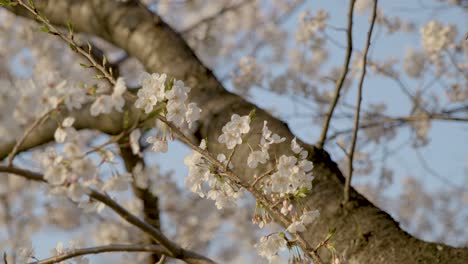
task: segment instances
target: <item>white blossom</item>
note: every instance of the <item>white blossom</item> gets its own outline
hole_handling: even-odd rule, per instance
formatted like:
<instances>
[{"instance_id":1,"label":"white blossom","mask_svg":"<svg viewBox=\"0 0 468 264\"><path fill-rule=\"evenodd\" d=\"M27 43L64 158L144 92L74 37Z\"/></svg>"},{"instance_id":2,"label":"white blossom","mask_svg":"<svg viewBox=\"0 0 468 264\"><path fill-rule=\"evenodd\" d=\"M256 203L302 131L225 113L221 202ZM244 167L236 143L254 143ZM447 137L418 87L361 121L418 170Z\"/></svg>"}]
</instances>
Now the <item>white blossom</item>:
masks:
<instances>
[{"instance_id":1,"label":"white blossom","mask_svg":"<svg viewBox=\"0 0 468 264\"><path fill-rule=\"evenodd\" d=\"M417 52L411 49L408 49L405 54L403 66L405 71L408 75L409 76L415 78L419 78L424 70L426 58L424 54L420 52Z\"/></svg>"},{"instance_id":2,"label":"white blossom","mask_svg":"<svg viewBox=\"0 0 468 264\"><path fill-rule=\"evenodd\" d=\"M295 154L299 154L302 159L303 159L307 158L308 152L304 150L303 149L296 141L296 138L294 138L291 142L291 148L292 150Z\"/></svg>"},{"instance_id":3,"label":"white blossom","mask_svg":"<svg viewBox=\"0 0 468 264\"><path fill-rule=\"evenodd\" d=\"M264 124L262 130L262 137L260 143L260 144L262 147L263 148L269 148L269 145L274 144L278 144L283 142L287 139L285 137L281 138L279 135L271 133L273 132L271 131L270 131L267 125L267 121L264 121Z\"/></svg>"},{"instance_id":4,"label":"white blossom","mask_svg":"<svg viewBox=\"0 0 468 264\"><path fill-rule=\"evenodd\" d=\"M307 225L311 223L317 219L320 215L319 211L317 210L313 210L315 211L310 211L304 212L302 216L300 218L301 222L305 225Z\"/></svg>"},{"instance_id":5,"label":"white blossom","mask_svg":"<svg viewBox=\"0 0 468 264\"><path fill-rule=\"evenodd\" d=\"M189 128L191 128L194 122L198 120L199 120L200 116L201 110L195 103L190 103L187 105L186 120L189 126Z\"/></svg>"},{"instance_id":6,"label":"white blossom","mask_svg":"<svg viewBox=\"0 0 468 264\"><path fill-rule=\"evenodd\" d=\"M51 166L47 167L44 173L44 177L50 184L55 185L60 185L64 183L67 179L68 175L68 171L64 165L60 164L56 164Z\"/></svg>"},{"instance_id":7,"label":"white blossom","mask_svg":"<svg viewBox=\"0 0 468 264\"><path fill-rule=\"evenodd\" d=\"M156 73L150 74L145 72L140 77L141 81L140 82L141 86L142 86L140 90L146 91L150 95L154 96L155 102L164 100L165 96L165 84L167 76L166 74L160 74Z\"/></svg>"},{"instance_id":8,"label":"white blossom","mask_svg":"<svg viewBox=\"0 0 468 264\"><path fill-rule=\"evenodd\" d=\"M250 130L250 117L247 115L242 117L236 114L233 114L230 121L225 125L222 129L223 134L219 136L218 141L226 145L228 149L233 149L237 145L242 143L242 135L248 133Z\"/></svg>"},{"instance_id":9,"label":"white blossom","mask_svg":"<svg viewBox=\"0 0 468 264\"><path fill-rule=\"evenodd\" d=\"M103 94L99 95L93 103L90 109L91 116L97 116L101 114L109 114L113 108L117 111L121 112L123 111L123 107L125 103L125 100L122 95L126 92L127 88L125 83L124 78L120 77L117 80L111 95Z\"/></svg>"},{"instance_id":10,"label":"white blossom","mask_svg":"<svg viewBox=\"0 0 468 264\"><path fill-rule=\"evenodd\" d=\"M85 211L83 212L90 213L95 212L99 213L105 208L105 204L91 200L84 200L80 202L79 201L78 207L83 209Z\"/></svg>"},{"instance_id":11,"label":"white blossom","mask_svg":"<svg viewBox=\"0 0 468 264\"><path fill-rule=\"evenodd\" d=\"M304 224L300 221L295 221L288 226L286 230L291 233L305 232L304 231L306 230Z\"/></svg>"},{"instance_id":12,"label":"white blossom","mask_svg":"<svg viewBox=\"0 0 468 264\"><path fill-rule=\"evenodd\" d=\"M140 129L137 128L132 131L129 136L129 140L130 146L134 155L136 155L140 153L140 147L139 140L141 136L141 132Z\"/></svg>"},{"instance_id":13,"label":"white blossom","mask_svg":"<svg viewBox=\"0 0 468 264\"><path fill-rule=\"evenodd\" d=\"M177 127L181 127L185 120L185 116L187 111L187 109L183 102L172 100L170 100L167 105L167 112L166 116L167 120L171 122L177 126Z\"/></svg>"},{"instance_id":14,"label":"white blossom","mask_svg":"<svg viewBox=\"0 0 468 264\"><path fill-rule=\"evenodd\" d=\"M140 88L142 89L138 90L137 95L138 99L135 102L135 107L138 108L143 108L146 114L148 114L151 112L158 101L157 97L153 94L151 90Z\"/></svg>"},{"instance_id":15,"label":"white blossom","mask_svg":"<svg viewBox=\"0 0 468 264\"><path fill-rule=\"evenodd\" d=\"M278 254L278 250L285 250L287 247L287 242L282 235L278 234L270 234L272 235L262 237L259 243L255 244L255 248L257 248L258 254L268 259L269 260L274 259Z\"/></svg>"},{"instance_id":16,"label":"white blossom","mask_svg":"<svg viewBox=\"0 0 468 264\"><path fill-rule=\"evenodd\" d=\"M67 195L72 201L79 202L81 199L86 193L85 189L78 183L74 183L67 187Z\"/></svg>"},{"instance_id":17,"label":"white blossom","mask_svg":"<svg viewBox=\"0 0 468 264\"><path fill-rule=\"evenodd\" d=\"M66 133L65 129L64 129L60 127L58 127L55 132L54 135L55 141L58 143L63 143L65 141L66 137Z\"/></svg>"},{"instance_id":18,"label":"white blossom","mask_svg":"<svg viewBox=\"0 0 468 264\"><path fill-rule=\"evenodd\" d=\"M75 118L73 117L66 117L62 122L62 127L63 127L67 128L72 126L75 121Z\"/></svg>"},{"instance_id":19,"label":"white blossom","mask_svg":"<svg viewBox=\"0 0 468 264\"><path fill-rule=\"evenodd\" d=\"M161 153L166 153L168 150L168 144L166 138L160 139L156 137L151 136L146 139L146 142L152 144L152 146L151 148L154 152L158 153L163 152Z\"/></svg>"},{"instance_id":20,"label":"white blossom","mask_svg":"<svg viewBox=\"0 0 468 264\"><path fill-rule=\"evenodd\" d=\"M61 143L65 142L66 138L68 133L73 133L74 131L74 129L69 129L73 124L75 120L73 117L68 117L64 119L61 124L56 130L54 134L54 138L57 143Z\"/></svg>"},{"instance_id":21,"label":"white blossom","mask_svg":"<svg viewBox=\"0 0 468 264\"><path fill-rule=\"evenodd\" d=\"M128 185L132 180L132 179L128 174L124 175L113 176L104 183L103 188L102 186L103 191L125 191L128 189Z\"/></svg>"},{"instance_id":22,"label":"white blossom","mask_svg":"<svg viewBox=\"0 0 468 264\"><path fill-rule=\"evenodd\" d=\"M134 168L133 171L134 181L137 187L141 189L147 189L149 186L149 176L144 169L142 163L138 163Z\"/></svg>"},{"instance_id":23,"label":"white blossom","mask_svg":"<svg viewBox=\"0 0 468 264\"><path fill-rule=\"evenodd\" d=\"M166 94L167 99L170 100L182 103L184 103L188 97L188 94L192 88L185 86L184 82L180 80L176 80L173 85L171 90L169 90Z\"/></svg>"},{"instance_id":24,"label":"white blossom","mask_svg":"<svg viewBox=\"0 0 468 264\"><path fill-rule=\"evenodd\" d=\"M433 59L437 58L439 53L443 50L449 48L454 45L454 41L457 33L456 28L452 25L445 26L437 21L432 20L427 23L422 27L420 31L422 40L422 44L424 49L431 57Z\"/></svg>"},{"instance_id":25,"label":"white blossom","mask_svg":"<svg viewBox=\"0 0 468 264\"><path fill-rule=\"evenodd\" d=\"M123 107L125 103L125 99L123 97L124 93L128 90L127 89L124 78L123 77L119 77L118 79L117 77L116 83L114 87L113 92L111 96L113 103L114 108L118 111L121 112Z\"/></svg>"},{"instance_id":26,"label":"white blossom","mask_svg":"<svg viewBox=\"0 0 468 264\"><path fill-rule=\"evenodd\" d=\"M247 161L248 166L251 168L256 168L258 165L258 163L265 164L269 158L268 152L267 152L263 150L259 151L254 151L249 154Z\"/></svg>"},{"instance_id":27,"label":"white blossom","mask_svg":"<svg viewBox=\"0 0 468 264\"><path fill-rule=\"evenodd\" d=\"M87 158L77 158L79 159L75 159L70 163L70 167L73 174L78 178L83 178L81 179L87 180L91 179L96 175L97 171L96 165L94 163L91 159Z\"/></svg>"},{"instance_id":28,"label":"white blossom","mask_svg":"<svg viewBox=\"0 0 468 264\"><path fill-rule=\"evenodd\" d=\"M90 112L92 116L97 116L101 114L108 114L111 112L113 105L113 101L111 96L107 95L101 95L96 98L96 99L92 105L91 104Z\"/></svg>"},{"instance_id":29,"label":"white blossom","mask_svg":"<svg viewBox=\"0 0 468 264\"><path fill-rule=\"evenodd\" d=\"M223 130L223 134L219 136L218 140L220 144L221 143L226 144L226 145L228 149L232 149L237 145L242 143L242 141L241 134L234 131L224 131L224 127Z\"/></svg>"}]
</instances>

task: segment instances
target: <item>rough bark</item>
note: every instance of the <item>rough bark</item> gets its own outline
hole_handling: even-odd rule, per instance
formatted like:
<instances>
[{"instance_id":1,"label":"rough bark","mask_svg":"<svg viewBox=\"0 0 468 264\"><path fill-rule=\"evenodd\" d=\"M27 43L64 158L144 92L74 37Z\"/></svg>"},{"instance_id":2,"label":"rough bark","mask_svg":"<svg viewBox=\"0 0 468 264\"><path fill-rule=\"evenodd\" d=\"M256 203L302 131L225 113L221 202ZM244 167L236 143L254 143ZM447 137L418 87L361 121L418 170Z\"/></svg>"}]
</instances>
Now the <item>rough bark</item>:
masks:
<instances>
[{"instance_id":1,"label":"rough bark","mask_svg":"<svg viewBox=\"0 0 468 264\"><path fill-rule=\"evenodd\" d=\"M198 128L193 134L198 138L208 138L208 148L215 153L224 152L225 148L216 141L222 126L229 120L232 113L246 114L254 108L258 108L252 130L258 132L266 119L271 130L290 140L294 137L286 124L238 96L227 92L208 68L203 65L181 36L159 18L135 2L123 3L107 0L43 0L37 1L37 8L55 24L64 25L70 18L76 30L96 35L124 49L131 55L139 59L149 72L163 72L178 79L186 81L192 88L190 100L196 102L203 110L203 115ZM350 263L468 263L468 249L455 248L439 244L426 242L413 237L401 229L398 224L389 215L373 205L364 197L351 189L351 197L354 201L352 208L344 208L340 205L343 198L343 176L326 151L312 146L307 146L315 166L314 171L315 175L313 191L303 201L309 206L320 210L321 216L307 232L306 240L313 245L318 244L326 235L329 228L336 228L336 233L331 240L338 252L343 253ZM233 160L235 171L245 179L251 179L256 172L247 168L245 159L248 149L240 147ZM270 155L278 157L289 152L289 145L283 144L273 149ZM258 134L253 133L247 140L253 143L258 142ZM87 120L89 128L99 129L91 120ZM28 16L20 9L13 9L16 14ZM0 158L9 149L0 147ZM114 127L108 131L116 133L120 128Z\"/></svg>"}]
</instances>

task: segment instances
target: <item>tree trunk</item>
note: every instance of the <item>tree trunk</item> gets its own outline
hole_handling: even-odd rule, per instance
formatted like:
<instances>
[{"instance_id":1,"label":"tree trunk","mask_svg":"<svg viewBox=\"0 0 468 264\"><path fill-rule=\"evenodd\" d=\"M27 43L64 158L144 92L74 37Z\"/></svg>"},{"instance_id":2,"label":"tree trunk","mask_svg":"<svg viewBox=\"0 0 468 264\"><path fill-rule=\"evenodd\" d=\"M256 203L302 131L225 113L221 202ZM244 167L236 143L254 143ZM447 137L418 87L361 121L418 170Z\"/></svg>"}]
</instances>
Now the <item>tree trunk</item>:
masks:
<instances>
[{"instance_id":1,"label":"tree trunk","mask_svg":"<svg viewBox=\"0 0 468 264\"><path fill-rule=\"evenodd\" d=\"M255 121L251 124L253 131L259 131L266 119L271 131L287 138L287 143L294 137L286 124L238 96L226 91L209 69L203 65L181 36L155 15L133 1L126 3L107 0L43 0L37 1L37 8L53 23L63 26L70 19L76 31L89 33L100 37L127 51L131 55L140 60L149 72L167 73L168 75L185 81L192 89L189 100L197 103L203 110L199 126L193 134L197 139L208 138L208 149L214 153L225 152L225 146L218 143L217 139L221 131L221 127L228 121L233 113L246 114L256 107ZM308 230L305 237L310 244L316 245L326 236L329 229L336 228L336 232L331 241L338 252L344 255L349 263L468 263L468 249L455 248L439 244L425 242L413 237L400 229L399 225L386 213L376 207L354 190L351 190L352 208L344 208L340 205L343 198L343 176L326 151L307 145L314 167L315 178L312 191L303 201L311 208L320 210L320 217ZM247 168L245 158L249 150L242 147L234 154L233 163L235 172L246 180L253 179L252 175L259 172ZM270 156L277 157L289 153L289 144L285 143L271 149ZM247 140L258 144L259 135L252 134ZM20 7L11 10L20 15L28 16ZM268 164L258 170L264 170L274 164ZM94 127L90 119L88 127Z\"/></svg>"}]
</instances>

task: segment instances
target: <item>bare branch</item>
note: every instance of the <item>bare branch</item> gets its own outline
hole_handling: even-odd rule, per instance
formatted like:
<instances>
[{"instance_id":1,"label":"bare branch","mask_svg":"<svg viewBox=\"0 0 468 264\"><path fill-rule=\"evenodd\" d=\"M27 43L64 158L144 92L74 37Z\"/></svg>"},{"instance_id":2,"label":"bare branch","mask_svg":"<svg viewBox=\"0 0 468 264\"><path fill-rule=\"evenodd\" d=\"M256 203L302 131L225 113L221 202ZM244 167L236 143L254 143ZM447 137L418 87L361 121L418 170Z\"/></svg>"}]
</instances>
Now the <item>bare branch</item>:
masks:
<instances>
[{"instance_id":1,"label":"bare branch","mask_svg":"<svg viewBox=\"0 0 468 264\"><path fill-rule=\"evenodd\" d=\"M355 113L353 137L349 154L348 170L348 174L346 178L344 190L344 204L348 203L349 199L349 194L352 177L353 167L353 160L357 139L358 132L359 128L360 112L362 100L362 93L364 80L366 72L367 56L368 52L371 42L372 32L375 24L377 9L378 0L374 0L372 15L370 26L367 36L366 44L362 60L362 70L359 83L358 90L358 95Z\"/></svg>"},{"instance_id":2,"label":"bare branch","mask_svg":"<svg viewBox=\"0 0 468 264\"><path fill-rule=\"evenodd\" d=\"M150 191L150 187L145 188L141 188L136 184L135 175L133 175L134 179L132 183L132 188L134 193L136 197L142 201L144 217L145 221L154 227L160 230L159 203L159 198ZM135 167L139 164L145 167L145 163L143 158L137 155L134 155L131 148L128 143L129 141L129 137L123 137L119 142L121 156L124 162L127 172L133 173ZM162 259L161 254L153 254L150 260L149 259L150 263L156 263ZM150 238L148 238L151 242L156 243Z\"/></svg>"},{"instance_id":3,"label":"bare branch","mask_svg":"<svg viewBox=\"0 0 468 264\"><path fill-rule=\"evenodd\" d=\"M131 245L111 244L111 245L92 247L78 249L74 249L70 250L63 254L62 254L42 260L40 260L28 263L29 264L52 264L76 257L81 256L93 254L97 254L113 252L149 252L161 254L170 254L164 247L156 245Z\"/></svg>"},{"instance_id":4,"label":"bare branch","mask_svg":"<svg viewBox=\"0 0 468 264\"><path fill-rule=\"evenodd\" d=\"M360 125L358 129L365 129L384 125L392 122L392 126L398 126L409 123L426 121L429 120L447 121L458 122L468 122L468 118L452 116L449 116L445 114L439 114L436 113L422 116L412 115L414 116L393 117L383 116L381 120L375 122L367 123ZM352 132L355 130L352 128L343 130L336 132L326 139L330 141L341 135L347 134ZM466 108L458 109L458 111L462 110L466 111ZM456 112L455 110L451 113ZM441 112L444 113L444 111Z\"/></svg>"},{"instance_id":5,"label":"bare branch","mask_svg":"<svg viewBox=\"0 0 468 264\"><path fill-rule=\"evenodd\" d=\"M168 256L182 260L188 263L199 264L211 264L215 262L194 252L189 251L182 248L163 235L162 232L154 227L131 213L107 195L94 190L90 189L88 195L93 199L98 201L106 205L128 222L151 236L165 248L169 251ZM32 180L46 182L42 174L23 169L18 168L11 166L10 167L4 166L0 166L0 172L12 173L26 178Z\"/></svg>"},{"instance_id":6,"label":"bare branch","mask_svg":"<svg viewBox=\"0 0 468 264\"><path fill-rule=\"evenodd\" d=\"M51 112L55 110L55 109L52 110L47 112L42 116L41 117L36 119L25 131L21 137L16 143L13 148L13 149L9 155L8 154L7 163L10 167L11 166L14 159L19 150L19 149L26 139L32 132L35 128L45 122L49 116Z\"/></svg>"},{"instance_id":7,"label":"bare branch","mask_svg":"<svg viewBox=\"0 0 468 264\"><path fill-rule=\"evenodd\" d=\"M326 117L324 121L320 138L317 144L318 148L323 148L324 144L326 140L328 128L335 108L339 99L341 90L346 78L349 69L349 65L352 54L353 47L352 40L353 13L354 9L355 0L351 0L349 6L347 28L347 46L344 64L342 70L341 75L336 84L335 92L333 100L327 113Z\"/></svg>"}]
</instances>

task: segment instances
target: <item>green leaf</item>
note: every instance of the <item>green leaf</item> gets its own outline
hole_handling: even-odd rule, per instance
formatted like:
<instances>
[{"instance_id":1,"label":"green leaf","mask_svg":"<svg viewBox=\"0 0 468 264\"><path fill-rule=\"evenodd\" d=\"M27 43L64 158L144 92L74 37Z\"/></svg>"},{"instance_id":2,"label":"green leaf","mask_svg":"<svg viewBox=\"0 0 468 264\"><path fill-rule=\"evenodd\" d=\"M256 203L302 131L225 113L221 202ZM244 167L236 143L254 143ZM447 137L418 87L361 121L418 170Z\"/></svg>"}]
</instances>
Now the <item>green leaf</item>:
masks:
<instances>
[{"instance_id":1,"label":"green leaf","mask_svg":"<svg viewBox=\"0 0 468 264\"><path fill-rule=\"evenodd\" d=\"M91 94L92 96L96 96L97 87L96 85L92 85L93 86L89 87L88 91L90 95Z\"/></svg>"},{"instance_id":2,"label":"green leaf","mask_svg":"<svg viewBox=\"0 0 468 264\"><path fill-rule=\"evenodd\" d=\"M74 30L73 31L73 26L70 19L68 19L67 22L67 26L69 30L70 36L73 36Z\"/></svg>"},{"instance_id":3,"label":"green leaf","mask_svg":"<svg viewBox=\"0 0 468 264\"><path fill-rule=\"evenodd\" d=\"M106 57L103 55L102 64L104 67L106 65L107 61Z\"/></svg>"},{"instance_id":4,"label":"green leaf","mask_svg":"<svg viewBox=\"0 0 468 264\"><path fill-rule=\"evenodd\" d=\"M50 30L48 26L46 25L44 25L40 27L39 30L46 33L50 33Z\"/></svg>"},{"instance_id":5,"label":"green leaf","mask_svg":"<svg viewBox=\"0 0 468 264\"><path fill-rule=\"evenodd\" d=\"M77 52L77 49L75 45L74 47L74 45L70 43L69 46L72 51Z\"/></svg>"},{"instance_id":6,"label":"green leaf","mask_svg":"<svg viewBox=\"0 0 468 264\"><path fill-rule=\"evenodd\" d=\"M79 65L85 68L93 68L93 66L92 65L88 65L83 63L79 63Z\"/></svg>"},{"instance_id":7,"label":"green leaf","mask_svg":"<svg viewBox=\"0 0 468 264\"><path fill-rule=\"evenodd\" d=\"M18 4L19 3L9 0L0 0L0 6L14 6Z\"/></svg>"},{"instance_id":8,"label":"green leaf","mask_svg":"<svg viewBox=\"0 0 468 264\"><path fill-rule=\"evenodd\" d=\"M124 129L130 128L129 127L130 120L129 116L129 112L127 109L124 113L123 121L123 125Z\"/></svg>"},{"instance_id":9,"label":"green leaf","mask_svg":"<svg viewBox=\"0 0 468 264\"><path fill-rule=\"evenodd\" d=\"M255 108L253 109L249 112L249 117L251 121L253 121L255 116L256 110Z\"/></svg>"}]
</instances>

